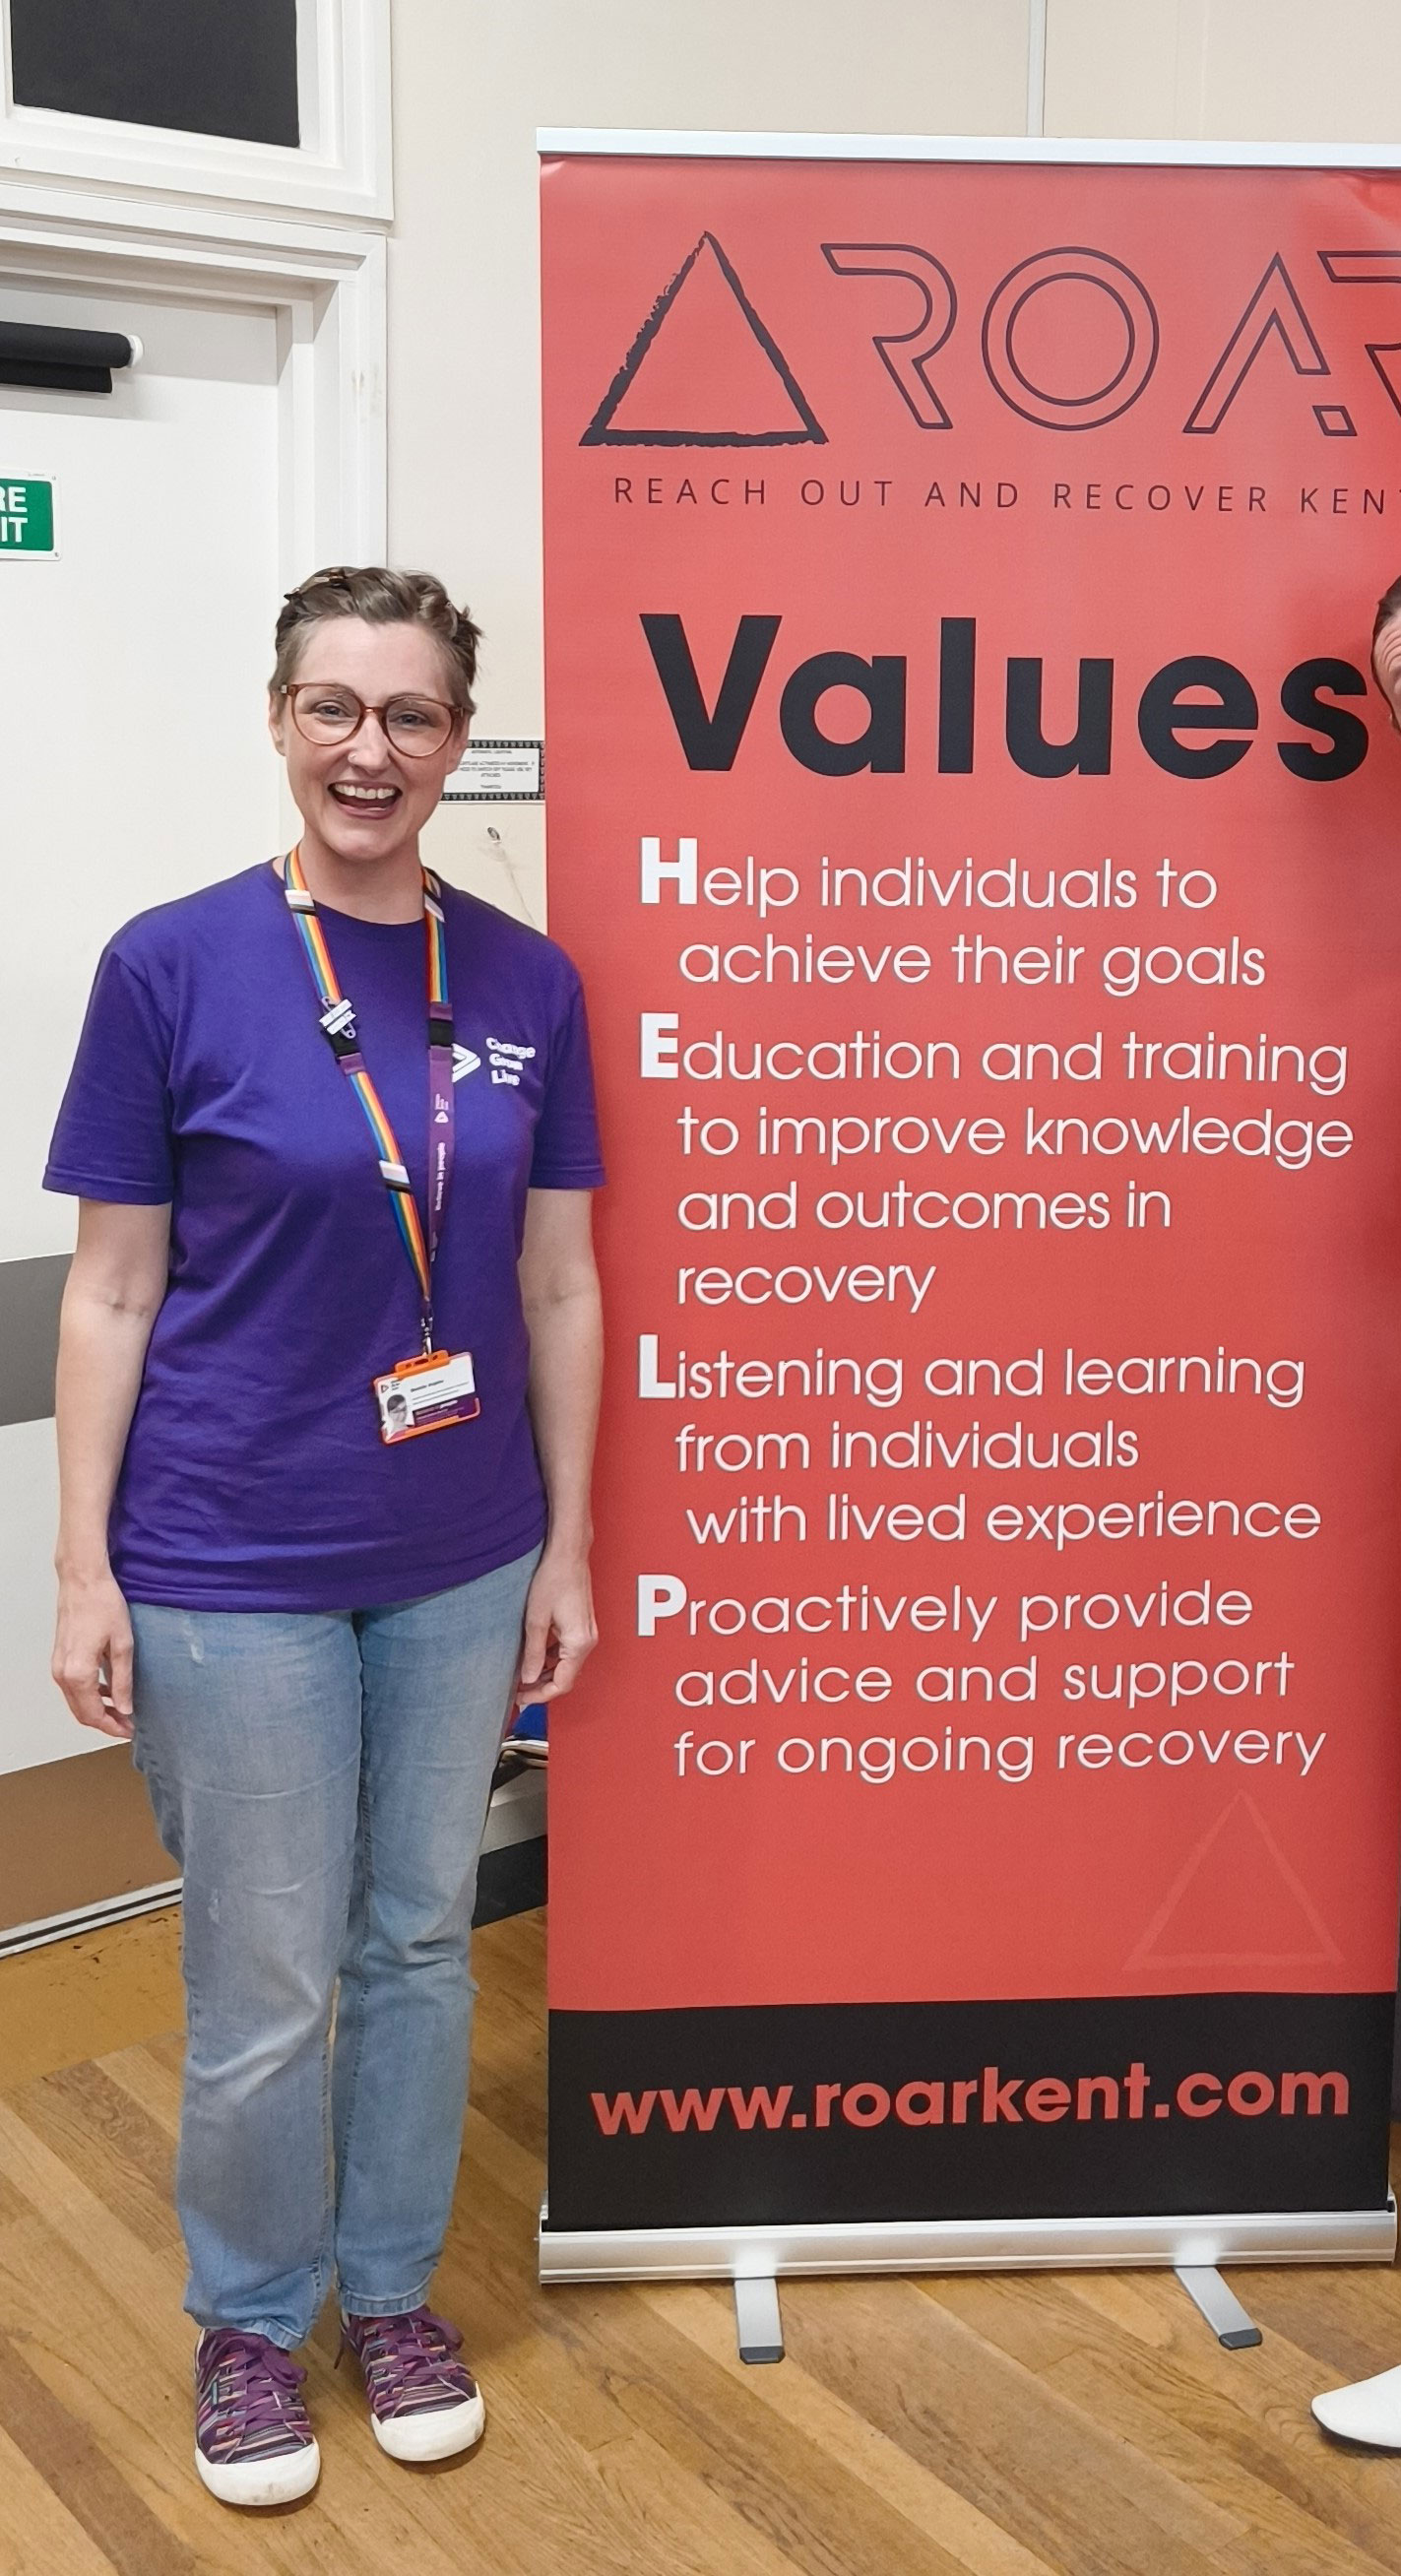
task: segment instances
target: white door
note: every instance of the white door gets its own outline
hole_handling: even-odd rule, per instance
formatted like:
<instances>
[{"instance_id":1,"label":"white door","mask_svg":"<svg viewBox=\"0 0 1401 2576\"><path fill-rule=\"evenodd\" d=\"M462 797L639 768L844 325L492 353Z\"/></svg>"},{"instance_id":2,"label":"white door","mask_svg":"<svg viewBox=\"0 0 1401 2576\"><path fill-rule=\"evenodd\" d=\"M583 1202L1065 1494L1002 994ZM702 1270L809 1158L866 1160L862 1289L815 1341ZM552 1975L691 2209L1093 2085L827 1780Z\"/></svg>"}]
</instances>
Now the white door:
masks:
<instances>
[{"instance_id":1,"label":"white door","mask_svg":"<svg viewBox=\"0 0 1401 2576\"><path fill-rule=\"evenodd\" d=\"M0 318L120 330L145 344L138 368L116 375L111 396L0 387L0 484L37 476L56 484L58 560L0 554L0 842L6 936L0 951L0 1082L7 1105L4 1187L0 1194L0 1777L97 1749L103 1740L73 1725L48 1676L53 1610L52 1546L55 1498L49 1392L55 1296L73 1237L73 1205L42 1194L39 1177L93 968L106 937L135 912L244 867L278 845L278 767L263 730L262 704L279 590L278 324L272 310L6 279L0 239Z\"/></svg>"}]
</instances>

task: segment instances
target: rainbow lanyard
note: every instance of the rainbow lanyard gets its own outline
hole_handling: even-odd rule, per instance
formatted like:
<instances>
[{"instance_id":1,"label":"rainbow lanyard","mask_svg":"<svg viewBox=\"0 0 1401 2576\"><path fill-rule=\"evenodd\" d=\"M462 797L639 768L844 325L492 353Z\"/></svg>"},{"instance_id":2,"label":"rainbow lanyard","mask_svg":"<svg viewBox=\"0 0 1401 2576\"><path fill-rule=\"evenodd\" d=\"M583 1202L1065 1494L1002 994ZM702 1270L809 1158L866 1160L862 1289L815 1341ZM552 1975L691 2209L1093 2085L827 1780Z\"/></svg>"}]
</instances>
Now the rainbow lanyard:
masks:
<instances>
[{"instance_id":1,"label":"rainbow lanyard","mask_svg":"<svg viewBox=\"0 0 1401 2576\"><path fill-rule=\"evenodd\" d=\"M353 1004L342 994L297 847L286 856L281 871L285 896L301 938L320 1006L319 1021L339 1067L348 1080L368 1124L397 1225L420 1291L424 1355L433 1349L432 1280L451 1184L455 1137L453 1078L453 1019L448 990L444 916L437 879L423 869L423 915L425 932L429 1077L429 1179L427 1235L395 1133L361 1054Z\"/></svg>"}]
</instances>

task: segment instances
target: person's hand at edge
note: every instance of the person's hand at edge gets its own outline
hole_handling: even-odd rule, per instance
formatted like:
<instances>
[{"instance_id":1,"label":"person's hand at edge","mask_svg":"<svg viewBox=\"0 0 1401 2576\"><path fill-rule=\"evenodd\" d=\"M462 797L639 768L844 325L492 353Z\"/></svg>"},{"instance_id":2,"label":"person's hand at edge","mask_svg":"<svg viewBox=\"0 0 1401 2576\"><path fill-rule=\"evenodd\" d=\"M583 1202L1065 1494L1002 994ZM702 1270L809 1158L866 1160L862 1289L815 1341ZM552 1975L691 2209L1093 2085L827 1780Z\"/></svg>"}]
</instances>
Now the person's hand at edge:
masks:
<instances>
[{"instance_id":1,"label":"person's hand at edge","mask_svg":"<svg viewBox=\"0 0 1401 2576\"><path fill-rule=\"evenodd\" d=\"M133 1735L133 1635L126 1601L110 1571L87 1578L65 1577L61 1583L52 1675L77 1722L118 1741L130 1741Z\"/></svg>"},{"instance_id":2,"label":"person's hand at edge","mask_svg":"<svg viewBox=\"0 0 1401 2576\"><path fill-rule=\"evenodd\" d=\"M585 1557L553 1555L547 1545L531 1583L526 1605L520 1675L515 1694L517 1708L558 1698L569 1692L597 1639L588 1563Z\"/></svg>"}]
</instances>

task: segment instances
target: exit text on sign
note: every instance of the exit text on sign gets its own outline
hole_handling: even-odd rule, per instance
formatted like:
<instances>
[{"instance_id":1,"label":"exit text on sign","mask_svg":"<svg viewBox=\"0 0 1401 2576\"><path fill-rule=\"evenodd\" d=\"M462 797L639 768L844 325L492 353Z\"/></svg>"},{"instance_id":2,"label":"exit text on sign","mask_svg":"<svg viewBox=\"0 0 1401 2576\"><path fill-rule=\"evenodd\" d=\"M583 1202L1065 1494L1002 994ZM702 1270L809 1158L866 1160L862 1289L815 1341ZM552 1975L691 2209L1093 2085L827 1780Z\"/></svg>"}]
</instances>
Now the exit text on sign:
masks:
<instances>
[{"instance_id":1,"label":"exit text on sign","mask_svg":"<svg viewBox=\"0 0 1401 2576\"><path fill-rule=\"evenodd\" d=\"M52 558L56 553L54 486L50 479L14 478L0 475L0 555Z\"/></svg>"}]
</instances>

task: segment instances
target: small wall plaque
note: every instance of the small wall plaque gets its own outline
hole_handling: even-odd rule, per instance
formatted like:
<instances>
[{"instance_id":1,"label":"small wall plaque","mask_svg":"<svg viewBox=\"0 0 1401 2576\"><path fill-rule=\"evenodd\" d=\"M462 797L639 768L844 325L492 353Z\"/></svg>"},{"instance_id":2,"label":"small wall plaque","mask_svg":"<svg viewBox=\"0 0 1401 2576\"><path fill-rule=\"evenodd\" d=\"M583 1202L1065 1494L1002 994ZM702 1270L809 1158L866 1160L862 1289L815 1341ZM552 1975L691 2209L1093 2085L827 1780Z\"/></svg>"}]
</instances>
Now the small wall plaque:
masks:
<instances>
[{"instance_id":1,"label":"small wall plaque","mask_svg":"<svg viewBox=\"0 0 1401 2576\"><path fill-rule=\"evenodd\" d=\"M449 776L444 791L444 801L518 802L543 800L543 741L523 739L471 739L457 768Z\"/></svg>"}]
</instances>

